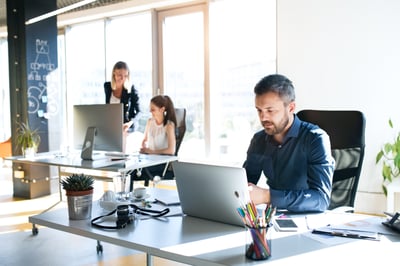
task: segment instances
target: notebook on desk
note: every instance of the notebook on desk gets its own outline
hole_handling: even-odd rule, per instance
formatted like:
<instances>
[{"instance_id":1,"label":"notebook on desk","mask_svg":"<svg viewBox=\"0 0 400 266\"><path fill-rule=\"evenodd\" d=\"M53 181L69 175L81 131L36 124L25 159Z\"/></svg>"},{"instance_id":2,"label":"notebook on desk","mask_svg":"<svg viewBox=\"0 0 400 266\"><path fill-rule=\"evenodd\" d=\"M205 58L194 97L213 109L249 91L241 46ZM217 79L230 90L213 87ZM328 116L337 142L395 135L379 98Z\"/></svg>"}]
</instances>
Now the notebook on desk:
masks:
<instances>
[{"instance_id":1,"label":"notebook on desk","mask_svg":"<svg viewBox=\"0 0 400 266\"><path fill-rule=\"evenodd\" d=\"M183 213L187 215L234 225L245 226L236 209L241 205L241 201L246 202L249 197L246 173L243 168L227 166L222 166L194 163L176 161L171 163L174 170L177 188ZM239 192L241 199L238 199L235 195L235 191Z\"/></svg>"}]
</instances>

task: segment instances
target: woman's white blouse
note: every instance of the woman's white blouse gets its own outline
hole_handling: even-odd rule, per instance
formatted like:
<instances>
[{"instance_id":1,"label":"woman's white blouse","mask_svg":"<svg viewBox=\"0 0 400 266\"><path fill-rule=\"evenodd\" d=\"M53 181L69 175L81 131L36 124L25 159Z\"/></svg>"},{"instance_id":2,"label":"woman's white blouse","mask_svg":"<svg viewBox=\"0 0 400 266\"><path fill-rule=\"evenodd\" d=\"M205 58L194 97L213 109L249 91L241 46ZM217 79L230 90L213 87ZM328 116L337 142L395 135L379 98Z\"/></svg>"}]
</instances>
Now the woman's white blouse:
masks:
<instances>
[{"instance_id":1,"label":"woman's white blouse","mask_svg":"<svg viewBox=\"0 0 400 266\"><path fill-rule=\"evenodd\" d=\"M157 150L164 149L168 148L168 139L166 129L167 125L172 123L173 125L173 122L168 120L166 125L164 127L163 123L159 125L157 125L156 121L154 118L150 118L148 130L147 143L147 147L153 150Z\"/></svg>"},{"instance_id":2,"label":"woman's white blouse","mask_svg":"<svg viewBox=\"0 0 400 266\"><path fill-rule=\"evenodd\" d=\"M116 97L111 93L110 103L113 104L117 104L121 103L121 99Z\"/></svg>"}]
</instances>

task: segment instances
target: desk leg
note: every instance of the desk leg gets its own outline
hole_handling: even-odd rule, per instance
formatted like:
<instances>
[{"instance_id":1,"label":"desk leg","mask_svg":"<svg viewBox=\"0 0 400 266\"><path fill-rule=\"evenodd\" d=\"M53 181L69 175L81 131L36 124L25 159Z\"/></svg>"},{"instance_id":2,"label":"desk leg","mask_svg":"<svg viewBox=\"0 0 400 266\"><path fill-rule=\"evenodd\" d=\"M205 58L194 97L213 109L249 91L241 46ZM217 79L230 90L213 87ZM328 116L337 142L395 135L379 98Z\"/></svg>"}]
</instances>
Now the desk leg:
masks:
<instances>
[{"instance_id":1,"label":"desk leg","mask_svg":"<svg viewBox=\"0 0 400 266\"><path fill-rule=\"evenodd\" d=\"M59 180L58 184L59 190L60 202L62 202L62 194L61 179L61 166L58 166L58 180Z\"/></svg>"},{"instance_id":2,"label":"desk leg","mask_svg":"<svg viewBox=\"0 0 400 266\"><path fill-rule=\"evenodd\" d=\"M146 262L147 264L145 265L149 266L153 266L153 259L152 255L151 255L148 253L146 253Z\"/></svg>"},{"instance_id":3,"label":"desk leg","mask_svg":"<svg viewBox=\"0 0 400 266\"><path fill-rule=\"evenodd\" d=\"M62 195L61 178L61 166L59 166L57 167L58 173L58 179L59 197L59 201L54 204L48 208L41 212L42 213L44 213L48 211L53 208L61 202L62 202ZM37 228L35 224L32 224L32 235L36 236L39 232L39 229Z\"/></svg>"}]
</instances>

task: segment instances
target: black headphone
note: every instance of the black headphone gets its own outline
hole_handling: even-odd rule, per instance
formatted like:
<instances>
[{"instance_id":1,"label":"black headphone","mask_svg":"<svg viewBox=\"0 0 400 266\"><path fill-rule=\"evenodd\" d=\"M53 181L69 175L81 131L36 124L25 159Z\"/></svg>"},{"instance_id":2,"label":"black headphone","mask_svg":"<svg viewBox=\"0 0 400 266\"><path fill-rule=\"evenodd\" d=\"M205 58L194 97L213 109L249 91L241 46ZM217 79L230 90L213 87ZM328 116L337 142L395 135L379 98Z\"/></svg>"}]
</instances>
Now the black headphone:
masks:
<instances>
[{"instance_id":1,"label":"black headphone","mask_svg":"<svg viewBox=\"0 0 400 266\"><path fill-rule=\"evenodd\" d=\"M166 208L162 210L154 210L142 208L134 204L129 204L127 205L118 205L116 209L104 215L102 215L91 220L91 225L98 228L105 229L120 229L126 227L126 225L131 223L134 219L134 214L139 214L149 216L154 218L163 216L168 213L169 213L170 209ZM105 217L113 215L113 214L117 213L117 217L116 226L112 226L102 225L96 222L97 221Z\"/></svg>"}]
</instances>

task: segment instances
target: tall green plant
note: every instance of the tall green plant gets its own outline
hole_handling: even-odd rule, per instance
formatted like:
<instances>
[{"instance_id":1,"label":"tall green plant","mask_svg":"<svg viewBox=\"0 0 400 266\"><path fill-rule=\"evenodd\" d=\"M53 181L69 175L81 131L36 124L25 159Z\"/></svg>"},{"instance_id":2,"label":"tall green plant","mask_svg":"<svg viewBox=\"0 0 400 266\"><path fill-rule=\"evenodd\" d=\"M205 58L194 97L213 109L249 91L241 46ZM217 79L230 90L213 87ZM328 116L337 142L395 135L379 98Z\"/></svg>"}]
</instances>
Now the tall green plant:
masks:
<instances>
[{"instance_id":1,"label":"tall green plant","mask_svg":"<svg viewBox=\"0 0 400 266\"><path fill-rule=\"evenodd\" d=\"M378 153L376 157L376 165L382 160L382 173L383 179L382 188L386 197L387 195L387 185L391 183L394 179L400 175L400 131L392 142L385 143ZM389 121L389 125L393 130L393 124L390 118Z\"/></svg>"},{"instance_id":2,"label":"tall green plant","mask_svg":"<svg viewBox=\"0 0 400 266\"><path fill-rule=\"evenodd\" d=\"M17 139L16 137L17 145L23 149L24 150L27 148L32 148L37 149L40 143L41 139L39 134L38 129L31 129L31 128L28 122L17 122L18 127L17 130Z\"/></svg>"}]
</instances>

